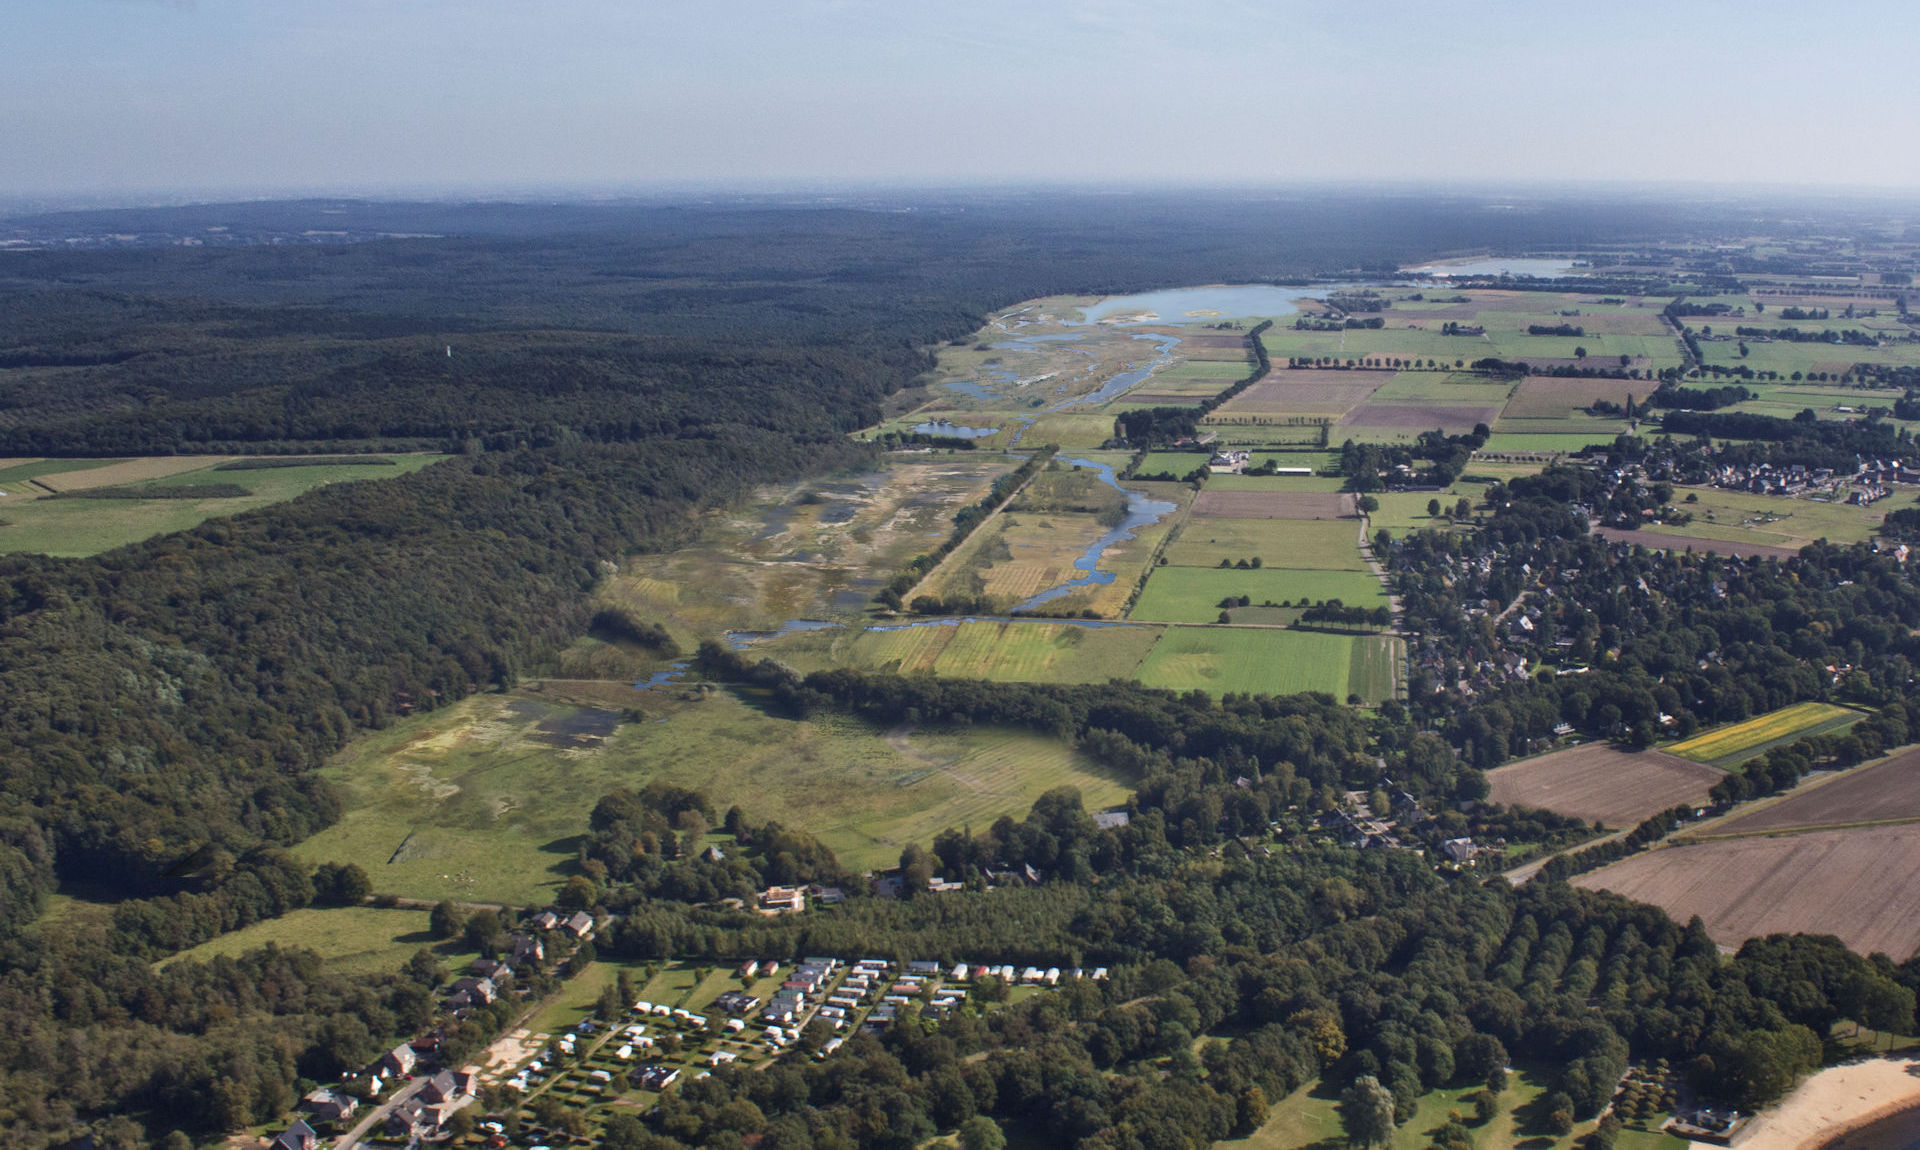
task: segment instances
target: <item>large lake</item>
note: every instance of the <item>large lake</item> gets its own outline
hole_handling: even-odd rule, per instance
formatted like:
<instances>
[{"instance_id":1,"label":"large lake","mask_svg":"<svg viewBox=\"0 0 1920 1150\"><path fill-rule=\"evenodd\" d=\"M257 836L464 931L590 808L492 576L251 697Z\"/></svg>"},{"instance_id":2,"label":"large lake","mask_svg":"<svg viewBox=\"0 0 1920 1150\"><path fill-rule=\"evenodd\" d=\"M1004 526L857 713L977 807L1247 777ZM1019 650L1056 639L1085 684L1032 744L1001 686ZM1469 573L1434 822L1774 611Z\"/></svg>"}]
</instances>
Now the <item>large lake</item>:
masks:
<instances>
[{"instance_id":1,"label":"large lake","mask_svg":"<svg viewBox=\"0 0 1920 1150\"><path fill-rule=\"evenodd\" d=\"M1214 320L1276 317L1296 314L1298 309L1293 302L1297 298L1322 296L1330 290L1329 286L1307 287L1283 287L1255 284L1251 285L1220 285L1162 290L1132 295L1108 297L1085 310L1085 321L1094 322L1117 316L1134 316L1149 311L1161 322L1175 324Z\"/></svg>"},{"instance_id":2,"label":"large lake","mask_svg":"<svg viewBox=\"0 0 1920 1150\"><path fill-rule=\"evenodd\" d=\"M1491 258L1470 261L1428 264L1404 270L1414 273L1428 274L1439 278L1477 276L1497 276L1502 274L1540 278L1557 278L1574 272L1575 265L1570 260L1542 259L1508 259Z\"/></svg>"}]
</instances>

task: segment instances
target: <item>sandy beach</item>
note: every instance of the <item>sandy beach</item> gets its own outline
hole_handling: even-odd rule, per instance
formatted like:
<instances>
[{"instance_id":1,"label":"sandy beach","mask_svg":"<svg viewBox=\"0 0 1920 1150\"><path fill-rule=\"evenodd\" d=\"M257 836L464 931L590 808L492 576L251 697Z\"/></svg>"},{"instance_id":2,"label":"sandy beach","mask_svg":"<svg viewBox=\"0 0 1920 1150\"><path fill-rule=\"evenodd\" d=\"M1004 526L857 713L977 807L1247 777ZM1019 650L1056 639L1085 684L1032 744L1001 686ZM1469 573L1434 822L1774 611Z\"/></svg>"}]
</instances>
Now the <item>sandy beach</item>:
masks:
<instances>
[{"instance_id":1,"label":"sandy beach","mask_svg":"<svg viewBox=\"0 0 1920 1150\"><path fill-rule=\"evenodd\" d=\"M1920 1061L1908 1056L1870 1060L1826 1069L1810 1077L1783 1101L1763 1112L1750 1133L1736 1142L1737 1150L1899 1150L1920 1143Z\"/></svg>"}]
</instances>

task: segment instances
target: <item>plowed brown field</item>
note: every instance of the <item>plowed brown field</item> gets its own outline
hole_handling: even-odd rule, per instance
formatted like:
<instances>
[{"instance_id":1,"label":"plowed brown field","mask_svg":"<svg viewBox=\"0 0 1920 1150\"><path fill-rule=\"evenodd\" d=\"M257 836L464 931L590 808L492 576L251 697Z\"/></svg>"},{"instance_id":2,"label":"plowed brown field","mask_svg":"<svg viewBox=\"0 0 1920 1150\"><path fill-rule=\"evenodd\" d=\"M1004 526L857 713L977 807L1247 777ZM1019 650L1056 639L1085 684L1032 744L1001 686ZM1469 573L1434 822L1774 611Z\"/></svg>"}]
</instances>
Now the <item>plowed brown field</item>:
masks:
<instances>
[{"instance_id":1,"label":"plowed brown field","mask_svg":"<svg viewBox=\"0 0 1920 1150\"><path fill-rule=\"evenodd\" d=\"M1726 774L1715 768L1655 751L1625 752L1604 744L1592 744L1559 751L1488 772L1492 802L1535 807L1603 823L1617 829L1631 827L1656 812L1687 802L1704 802L1710 788Z\"/></svg>"},{"instance_id":2,"label":"plowed brown field","mask_svg":"<svg viewBox=\"0 0 1920 1150\"><path fill-rule=\"evenodd\" d=\"M1698 914L1715 940L1727 946L1776 932L1833 933L1859 953L1883 952L1901 962L1920 950L1920 839L1911 826L1888 826L1716 841L1649 851L1573 880L1577 886L1608 891L1662 907L1679 922Z\"/></svg>"}]
</instances>

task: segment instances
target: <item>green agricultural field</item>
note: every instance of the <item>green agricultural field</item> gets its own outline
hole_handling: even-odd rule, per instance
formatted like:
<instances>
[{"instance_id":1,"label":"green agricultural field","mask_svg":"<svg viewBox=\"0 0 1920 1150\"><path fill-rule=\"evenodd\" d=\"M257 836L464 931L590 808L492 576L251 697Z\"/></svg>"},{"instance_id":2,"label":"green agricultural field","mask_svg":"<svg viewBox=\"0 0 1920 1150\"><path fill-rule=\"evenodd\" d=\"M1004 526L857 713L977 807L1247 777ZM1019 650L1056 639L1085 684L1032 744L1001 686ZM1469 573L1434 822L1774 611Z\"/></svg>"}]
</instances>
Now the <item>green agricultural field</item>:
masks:
<instances>
[{"instance_id":1,"label":"green agricultural field","mask_svg":"<svg viewBox=\"0 0 1920 1150\"><path fill-rule=\"evenodd\" d=\"M1142 666L1137 676L1144 685L1179 690L1202 689L1216 696L1230 691L1280 695L1315 690L1344 701L1352 691L1353 646L1366 637L1273 628L1170 627Z\"/></svg>"},{"instance_id":2,"label":"green agricultural field","mask_svg":"<svg viewBox=\"0 0 1920 1150\"><path fill-rule=\"evenodd\" d=\"M340 789L348 808L340 822L294 848L303 860L359 863L379 890L405 896L544 904L564 880L593 803L615 787L637 788L657 779L704 790L721 810L738 803L754 820L776 819L819 836L856 870L890 861L909 837L923 841L949 824L1019 813L1053 785L1081 785L1091 803L1116 801L1127 788L1063 744L1039 736L992 730L886 733L841 717L800 722L771 716L728 692L674 696L608 685L600 712L542 697L542 690L476 697L361 739L323 773ZM569 735L613 708L638 708L644 719L620 723L601 742Z\"/></svg>"},{"instance_id":3,"label":"green agricultural field","mask_svg":"<svg viewBox=\"0 0 1920 1150\"><path fill-rule=\"evenodd\" d=\"M209 465L127 484L158 489L231 483L251 493L233 498L178 498L134 499L44 498L45 491L28 484L27 480L109 467L119 471L147 461L46 461L0 470L0 520L0 551L40 553L64 557L87 556L162 534L189 529L209 519L290 500L314 488L332 483L386 479L418 470L444 457L439 455L393 455L394 466L343 465L220 471ZM162 468L177 460L158 460Z\"/></svg>"},{"instance_id":4,"label":"green agricultural field","mask_svg":"<svg viewBox=\"0 0 1920 1150\"><path fill-rule=\"evenodd\" d=\"M1166 566L1155 569L1129 617L1136 620L1203 624L1217 621L1222 598L1247 596L1255 607L1270 601L1276 605L1305 599L1317 602L1337 599L1348 606L1385 606L1387 601L1379 581L1372 574L1360 571L1312 570L1265 567L1259 570L1224 570L1215 568Z\"/></svg>"},{"instance_id":5,"label":"green agricultural field","mask_svg":"<svg viewBox=\"0 0 1920 1150\"><path fill-rule=\"evenodd\" d=\"M218 937L199 946L169 957L161 965L182 961L205 961L218 956L232 956L273 944L285 949L302 948L316 951L335 973L371 973L396 971L421 949L429 949L450 967L461 968L479 952L466 950L464 941L435 942L428 932L429 913L422 909L354 907L304 908Z\"/></svg>"},{"instance_id":6,"label":"green agricultural field","mask_svg":"<svg viewBox=\"0 0 1920 1150\"><path fill-rule=\"evenodd\" d=\"M934 673L947 677L984 679L1007 682L1064 683L1098 683L1130 676L1160 636L1160 628L1133 626L1092 627L1020 621L1010 622L983 621L962 624L934 662Z\"/></svg>"},{"instance_id":7,"label":"green agricultural field","mask_svg":"<svg viewBox=\"0 0 1920 1150\"><path fill-rule=\"evenodd\" d=\"M1180 380L1203 381L1219 381L1221 386L1245 378L1251 371L1251 363L1245 357L1241 360L1187 360L1153 374L1152 381L1157 384Z\"/></svg>"},{"instance_id":8,"label":"green agricultural field","mask_svg":"<svg viewBox=\"0 0 1920 1150\"><path fill-rule=\"evenodd\" d=\"M1371 704L1398 697L1402 678L1401 669L1404 664L1404 643L1398 636L1384 635L1355 636L1352 646L1349 675L1349 690Z\"/></svg>"},{"instance_id":9,"label":"green agricultural field","mask_svg":"<svg viewBox=\"0 0 1920 1150\"><path fill-rule=\"evenodd\" d=\"M1483 451L1493 453L1574 453L1591 444L1609 445L1619 434L1601 426L1588 433L1544 434L1509 434L1496 431L1482 447Z\"/></svg>"},{"instance_id":10,"label":"green agricultural field","mask_svg":"<svg viewBox=\"0 0 1920 1150\"><path fill-rule=\"evenodd\" d=\"M1739 355L1739 341L1701 341L1700 347L1703 363L1728 367L1746 367L1757 372L1774 371L1784 378L1795 372L1825 372L1831 375L1845 374L1855 362L1897 367L1920 365L1920 342L1883 342L1879 348L1822 342L1761 342L1747 340L1748 356ZM1767 317L1760 322L1768 326L1801 326L1795 321L1777 321Z\"/></svg>"},{"instance_id":11,"label":"green agricultural field","mask_svg":"<svg viewBox=\"0 0 1920 1150\"><path fill-rule=\"evenodd\" d=\"M1428 371L1404 371L1397 374L1369 397L1367 404L1433 404L1471 406L1496 406L1506 403L1517 384L1509 381L1490 381L1486 377L1474 374Z\"/></svg>"},{"instance_id":12,"label":"green agricultural field","mask_svg":"<svg viewBox=\"0 0 1920 1150\"><path fill-rule=\"evenodd\" d=\"M1206 467L1212 455L1206 452L1184 452L1157 451L1148 453L1136 473L1144 475L1167 473L1181 478L1196 469Z\"/></svg>"},{"instance_id":13,"label":"green agricultural field","mask_svg":"<svg viewBox=\"0 0 1920 1150\"><path fill-rule=\"evenodd\" d=\"M1189 519L1163 554L1170 566L1217 568L1222 559L1232 562L1260 558L1263 565L1282 565L1294 569L1362 571L1366 568L1358 550L1356 525L1350 521L1261 520L1210 517Z\"/></svg>"}]
</instances>

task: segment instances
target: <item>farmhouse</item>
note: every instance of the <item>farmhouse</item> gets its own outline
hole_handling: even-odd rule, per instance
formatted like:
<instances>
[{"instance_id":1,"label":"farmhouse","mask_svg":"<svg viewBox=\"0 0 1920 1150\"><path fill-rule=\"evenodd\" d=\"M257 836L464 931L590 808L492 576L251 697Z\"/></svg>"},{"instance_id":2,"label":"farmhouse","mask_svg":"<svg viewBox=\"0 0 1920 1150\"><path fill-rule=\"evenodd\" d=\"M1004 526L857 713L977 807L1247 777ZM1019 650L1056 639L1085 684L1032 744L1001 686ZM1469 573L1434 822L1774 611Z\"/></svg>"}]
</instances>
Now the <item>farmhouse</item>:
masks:
<instances>
[{"instance_id":1,"label":"farmhouse","mask_svg":"<svg viewBox=\"0 0 1920 1150\"><path fill-rule=\"evenodd\" d=\"M564 923L562 929L568 934L577 939L585 939L593 933L594 923L593 917L585 911L577 912Z\"/></svg>"}]
</instances>

